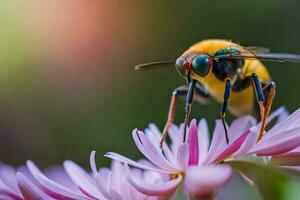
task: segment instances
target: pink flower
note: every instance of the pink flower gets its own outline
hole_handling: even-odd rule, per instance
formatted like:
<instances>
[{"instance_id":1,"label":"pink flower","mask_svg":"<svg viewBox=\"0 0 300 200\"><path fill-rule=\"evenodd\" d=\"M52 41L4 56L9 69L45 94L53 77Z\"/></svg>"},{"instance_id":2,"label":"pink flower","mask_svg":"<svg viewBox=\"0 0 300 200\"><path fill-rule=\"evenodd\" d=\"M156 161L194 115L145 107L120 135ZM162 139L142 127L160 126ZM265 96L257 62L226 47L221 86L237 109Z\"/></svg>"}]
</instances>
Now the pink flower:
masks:
<instances>
[{"instance_id":1,"label":"pink flower","mask_svg":"<svg viewBox=\"0 0 300 200\"><path fill-rule=\"evenodd\" d=\"M94 158L95 152L92 152L90 161L93 172L91 175L75 163L69 160L64 162L64 168L60 167L53 167L45 171L45 173L41 172L33 162L27 160L27 167L23 166L17 171L9 165L1 164L0 167L0 199L11 200L49 200L53 199L64 200L125 200L129 199L144 200L158 200L161 196L148 196L139 192L127 182L125 175L125 166L115 161L114 161L111 169L107 168L102 168L98 171L95 167L95 162ZM154 172L135 170L134 174L137 179L145 179L146 182L153 183L159 181L161 178L160 174Z\"/></svg>"},{"instance_id":2,"label":"pink flower","mask_svg":"<svg viewBox=\"0 0 300 200\"><path fill-rule=\"evenodd\" d=\"M146 129L144 133L135 129L132 134L134 141L141 152L151 161L152 165L139 163L118 154L110 152L105 155L111 158L142 169L155 171L159 173L165 174L167 178L164 187L155 187L158 185L145 184L142 182L137 180L136 181L128 169L127 178L130 183L141 192L149 195L158 194L164 194L174 190L184 182L184 186L187 192L193 188L202 188L198 195L210 195L223 185L230 179L232 172L230 167L226 165L214 165L211 163L205 164L208 154L214 155L212 149L208 152L209 142L209 138L206 121L202 120L199 125L199 132L195 120L192 120L188 133L187 143L183 143L183 125L179 128L175 126L171 127L169 132L172 142L173 143L169 146L165 143L162 150L159 147L159 141L161 137L161 134L157 127L150 123L149 129ZM205 172L211 172L209 175L201 172ZM198 179L194 179L196 173Z\"/></svg>"},{"instance_id":3,"label":"pink flower","mask_svg":"<svg viewBox=\"0 0 300 200\"><path fill-rule=\"evenodd\" d=\"M143 194L139 192L133 187L129 184L126 178L125 173L126 175L126 170L125 166L120 163L116 161L113 161L111 169L106 168L102 168L98 171L96 167L95 160L95 151L93 151L90 156L90 162L94 179L97 187L106 199L111 200L125 200L129 199L144 200L158 200L161 195L150 196ZM161 175L155 172L138 170L135 170L133 173L135 178L139 180L143 180L145 182L155 184L153 183L158 183L161 179Z\"/></svg>"},{"instance_id":4,"label":"pink flower","mask_svg":"<svg viewBox=\"0 0 300 200\"><path fill-rule=\"evenodd\" d=\"M233 121L228 130L230 142L227 146L222 125L221 120L216 120L216 124L211 142L209 140L208 126L205 120L201 120L197 128L196 120L192 120L189 129L186 143L183 142L183 126L177 127L173 125L168 132L172 142L169 146L165 142L161 151L159 147L159 141L161 137L161 133L155 125L150 124L148 129L143 132L136 130L132 132L133 140L140 151L153 165L145 165L134 161L116 153L108 152L105 156L142 169L155 171L159 173L168 175L164 187L155 188L155 185L145 184L134 179L128 169L127 176L128 181L139 191L146 194L163 194L171 191L175 189L183 182L185 192L190 196L206 197L214 194L215 191L229 181L232 173L231 167L227 165L225 161L240 158L246 156L271 156L286 153L300 146L299 138L300 134L297 127L300 127L300 109L287 118L285 109L280 108L269 117L268 122L277 117L280 122L266 133L260 141L256 143L258 128L261 124L256 124L256 120L250 116L240 117ZM290 142L296 139L298 142ZM289 137L283 138L284 134Z\"/></svg>"}]
</instances>

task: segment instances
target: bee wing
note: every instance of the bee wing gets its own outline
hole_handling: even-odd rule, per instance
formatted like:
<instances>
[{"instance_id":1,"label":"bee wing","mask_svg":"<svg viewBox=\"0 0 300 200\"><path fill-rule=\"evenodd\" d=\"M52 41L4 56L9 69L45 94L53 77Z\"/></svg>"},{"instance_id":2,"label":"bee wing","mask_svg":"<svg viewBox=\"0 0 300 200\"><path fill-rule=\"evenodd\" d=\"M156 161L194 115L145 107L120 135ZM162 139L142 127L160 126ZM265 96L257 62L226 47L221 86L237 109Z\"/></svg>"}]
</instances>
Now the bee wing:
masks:
<instances>
[{"instance_id":1,"label":"bee wing","mask_svg":"<svg viewBox=\"0 0 300 200\"><path fill-rule=\"evenodd\" d=\"M174 66L175 62L176 61L160 61L156 62L153 62L141 64L135 66L134 69L137 70L145 70L158 68L167 67L171 65L172 63Z\"/></svg>"},{"instance_id":2,"label":"bee wing","mask_svg":"<svg viewBox=\"0 0 300 200\"><path fill-rule=\"evenodd\" d=\"M300 63L300 55L284 53L260 53L262 54L258 54L254 55L259 59L264 60L276 61L285 62L293 62Z\"/></svg>"},{"instance_id":3,"label":"bee wing","mask_svg":"<svg viewBox=\"0 0 300 200\"><path fill-rule=\"evenodd\" d=\"M251 52L240 52L233 54L229 54L217 56L214 58L221 59L257 59L266 61L279 62L293 62L300 63L300 55L284 53L257 53L255 54Z\"/></svg>"},{"instance_id":4,"label":"bee wing","mask_svg":"<svg viewBox=\"0 0 300 200\"><path fill-rule=\"evenodd\" d=\"M237 59L241 58L248 59L258 59L267 61L280 62L294 62L299 63L300 61L300 55L283 53L260 53L258 54L253 54L255 55L247 54L242 54L229 56L229 59L233 58Z\"/></svg>"},{"instance_id":5,"label":"bee wing","mask_svg":"<svg viewBox=\"0 0 300 200\"><path fill-rule=\"evenodd\" d=\"M243 47L246 49L251 52L255 54L264 53L269 53L270 51L270 49L265 47L250 46L248 47Z\"/></svg>"}]
</instances>

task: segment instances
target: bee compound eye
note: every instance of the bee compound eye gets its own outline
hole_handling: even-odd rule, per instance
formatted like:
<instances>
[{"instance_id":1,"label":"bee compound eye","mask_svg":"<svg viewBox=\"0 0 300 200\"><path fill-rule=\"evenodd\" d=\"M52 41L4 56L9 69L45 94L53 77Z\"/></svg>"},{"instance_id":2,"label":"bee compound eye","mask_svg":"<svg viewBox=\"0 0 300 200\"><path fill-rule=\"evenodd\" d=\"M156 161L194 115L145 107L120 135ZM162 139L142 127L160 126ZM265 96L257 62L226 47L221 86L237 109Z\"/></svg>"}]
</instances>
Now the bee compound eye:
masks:
<instances>
[{"instance_id":1,"label":"bee compound eye","mask_svg":"<svg viewBox=\"0 0 300 200\"><path fill-rule=\"evenodd\" d=\"M209 56L205 55L199 55L195 57L192 62L192 70L198 75L202 77L205 77L210 71L210 60Z\"/></svg>"}]
</instances>

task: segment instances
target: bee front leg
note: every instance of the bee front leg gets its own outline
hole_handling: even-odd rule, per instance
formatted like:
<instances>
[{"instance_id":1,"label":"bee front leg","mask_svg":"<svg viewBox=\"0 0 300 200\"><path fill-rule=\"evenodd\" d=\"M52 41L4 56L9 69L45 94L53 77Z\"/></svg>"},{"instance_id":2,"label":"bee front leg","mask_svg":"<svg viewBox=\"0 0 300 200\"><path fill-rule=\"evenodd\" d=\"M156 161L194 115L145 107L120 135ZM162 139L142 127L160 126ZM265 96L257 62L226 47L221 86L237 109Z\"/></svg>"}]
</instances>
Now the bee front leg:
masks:
<instances>
[{"instance_id":1,"label":"bee front leg","mask_svg":"<svg viewBox=\"0 0 300 200\"><path fill-rule=\"evenodd\" d=\"M265 84L264 88L262 88L262 85L259 79L255 73L251 75L252 81L252 82L256 96L259 106L260 110L261 128L260 126L259 134L257 138L257 142L260 141L264 134L266 125L266 120L269 115L271 107L275 93L275 84L273 81ZM265 96L267 96L267 100L265 102Z\"/></svg>"},{"instance_id":2,"label":"bee front leg","mask_svg":"<svg viewBox=\"0 0 300 200\"><path fill-rule=\"evenodd\" d=\"M188 87L187 85L183 85L177 88L173 91L170 105L167 122L166 123L163 130L162 137L160 141L160 147L162 148L163 143L167 135L167 133L174 119L176 108L176 101L178 96L185 96L188 92Z\"/></svg>"},{"instance_id":3,"label":"bee front leg","mask_svg":"<svg viewBox=\"0 0 300 200\"><path fill-rule=\"evenodd\" d=\"M264 117L263 121L266 121L266 120L270 113L271 108L276 91L276 85L274 81L270 81L270 82L263 84L264 85L262 89L266 100L265 101L264 105L265 105ZM261 140L261 137L262 139L264 133L265 127L266 122L264 124L263 130L257 139L257 141Z\"/></svg>"},{"instance_id":4,"label":"bee front leg","mask_svg":"<svg viewBox=\"0 0 300 200\"><path fill-rule=\"evenodd\" d=\"M227 78L226 83L224 93L223 101L221 109L221 118L225 133L226 143L229 144L229 140L226 124L225 119L227 107L228 101L230 94L231 86L229 78L228 80Z\"/></svg>"}]
</instances>

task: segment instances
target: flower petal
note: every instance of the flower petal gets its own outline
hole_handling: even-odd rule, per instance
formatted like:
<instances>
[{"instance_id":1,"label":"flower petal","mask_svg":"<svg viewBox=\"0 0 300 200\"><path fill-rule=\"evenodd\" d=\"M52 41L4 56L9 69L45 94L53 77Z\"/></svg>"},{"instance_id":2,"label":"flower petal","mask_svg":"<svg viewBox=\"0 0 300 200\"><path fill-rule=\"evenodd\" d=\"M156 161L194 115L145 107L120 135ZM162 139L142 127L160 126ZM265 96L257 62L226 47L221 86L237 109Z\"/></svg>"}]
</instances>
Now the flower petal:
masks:
<instances>
[{"instance_id":1,"label":"flower petal","mask_svg":"<svg viewBox=\"0 0 300 200\"><path fill-rule=\"evenodd\" d=\"M22 195L25 199L32 200L42 200L45 199L50 200L54 199L50 197L44 193L35 185L30 181L21 173L18 172L16 175L17 181L18 186L20 191L21 191Z\"/></svg>"},{"instance_id":2,"label":"flower petal","mask_svg":"<svg viewBox=\"0 0 300 200\"><path fill-rule=\"evenodd\" d=\"M165 170L155 167L150 167L152 166L142 164L125 157L119 154L113 152L109 152L104 155L104 156L121 162L126 163L130 165L134 166L141 169L150 170L158 172L163 173L169 174L169 171Z\"/></svg>"},{"instance_id":3,"label":"flower petal","mask_svg":"<svg viewBox=\"0 0 300 200\"><path fill-rule=\"evenodd\" d=\"M207 197L211 195L220 187L226 184L230 179L232 175L232 171L230 166L225 165L212 165L208 166L191 166L187 169L186 173L186 177L184 183L184 188L186 192L192 195L194 195L198 197Z\"/></svg>"},{"instance_id":4,"label":"flower petal","mask_svg":"<svg viewBox=\"0 0 300 200\"><path fill-rule=\"evenodd\" d=\"M249 152L249 154L254 153L259 154L257 155L269 156L286 153L296 148L300 145L300 127L299 127L292 130L289 130L281 132L267 139L263 140L262 140L256 144L254 146Z\"/></svg>"},{"instance_id":5,"label":"flower petal","mask_svg":"<svg viewBox=\"0 0 300 200\"><path fill-rule=\"evenodd\" d=\"M282 133L281 132L293 129L300 127L300 109L298 109L294 112L288 117L278 123L273 127L265 134L263 139L268 139L277 135L278 134Z\"/></svg>"},{"instance_id":6,"label":"flower petal","mask_svg":"<svg viewBox=\"0 0 300 200\"><path fill-rule=\"evenodd\" d=\"M234 141L247 131L254 125L255 125L256 121L254 117L250 116L246 115L248 116L243 116L235 119L231 124L229 129L228 130L229 141L231 142Z\"/></svg>"},{"instance_id":7,"label":"flower petal","mask_svg":"<svg viewBox=\"0 0 300 200\"><path fill-rule=\"evenodd\" d=\"M107 185L103 179L99 174L95 174L94 177L95 181L97 185L97 187L102 194L106 199L112 199L112 197L109 189Z\"/></svg>"},{"instance_id":8,"label":"flower petal","mask_svg":"<svg viewBox=\"0 0 300 200\"><path fill-rule=\"evenodd\" d=\"M189 158L188 165L197 165L199 160L199 150L198 137L198 133L196 121L197 120L193 119L190 124L189 132L187 141L189 145Z\"/></svg>"},{"instance_id":9,"label":"flower petal","mask_svg":"<svg viewBox=\"0 0 300 200\"><path fill-rule=\"evenodd\" d=\"M216 120L216 125L214 130L213 133L212 141L208 152L207 157L204 162L205 163L209 163L214 160L216 159L216 158L222 150L223 149L226 147L226 143L225 138L223 125L221 120Z\"/></svg>"},{"instance_id":10,"label":"flower petal","mask_svg":"<svg viewBox=\"0 0 300 200\"><path fill-rule=\"evenodd\" d=\"M135 130L132 133L134 141L136 145L140 151L146 157L154 163L154 164L163 169L172 172L176 172L178 171L177 167L173 165L167 160L166 159L161 152L160 153L156 147L155 149L155 147L142 132Z\"/></svg>"},{"instance_id":11,"label":"flower petal","mask_svg":"<svg viewBox=\"0 0 300 200\"><path fill-rule=\"evenodd\" d=\"M179 148L178 147L177 158L177 162L180 168L180 169L184 171L187 168L189 159L189 152L188 145L186 144L181 144Z\"/></svg>"},{"instance_id":12,"label":"flower petal","mask_svg":"<svg viewBox=\"0 0 300 200\"><path fill-rule=\"evenodd\" d=\"M20 194L15 191L14 191L6 185L5 185L1 179L0 180L0 197L3 197L4 200L4 197L7 199L19 200L23 200L23 199L20 195Z\"/></svg>"},{"instance_id":13,"label":"flower petal","mask_svg":"<svg viewBox=\"0 0 300 200\"><path fill-rule=\"evenodd\" d=\"M146 132L147 128L145 131L146 134L148 138L151 137L153 137L153 143L155 143L160 151L159 143L161 139L162 136L159 130L156 125L152 124L149 124L149 126L148 135ZM162 147L162 149L166 158L174 165L176 165L176 160L171 150L166 142L167 141L164 141Z\"/></svg>"},{"instance_id":14,"label":"flower petal","mask_svg":"<svg viewBox=\"0 0 300 200\"><path fill-rule=\"evenodd\" d=\"M167 182L159 183L154 183L154 184L142 182L142 181L132 176L129 168L127 164L125 164L126 170L126 176L129 183L133 186L140 192L147 195L154 196L160 196L171 193L175 191L177 187L180 183L182 179L182 177L180 174L177 178Z\"/></svg>"},{"instance_id":15,"label":"flower petal","mask_svg":"<svg viewBox=\"0 0 300 200\"><path fill-rule=\"evenodd\" d=\"M11 166L3 163L0 163L0 178L6 186L7 186L14 191L19 192L18 189L16 177L16 173L15 169Z\"/></svg>"},{"instance_id":16,"label":"flower petal","mask_svg":"<svg viewBox=\"0 0 300 200\"><path fill-rule=\"evenodd\" d=\"M211 162L216 163L222 160L223 160L230 155L231 155L237 151L241 146L245 140L251 132L249 131L248 131L242 135L238 138L231 144L221 153L220 154L216 159Z\"/></svg>"},{"instance_id":17,"label":"flower petal","mask_svg":"<svg viewBox=\"0 0 300 200\"><path fill-rule=\"evenodd\" d=\"M90 199L80 194L76 193L61 185L47 178L35 165L32 161L27 161L27 166L29 170L33 176L38 182L39 183L38 187L44 192L48 195L55 199L72 200L85 200Z\"/></svg>"},{"instance_id":18,"label":"flower petal","mask_svg":"<svg viewBox=\"0 0 300 200\"><path fill-rule=\"evenodd\" d=\"M234 154L235 157L238 158L242 157L243 156L247 155L247 153L252 147L253 146L255 145L258 133L258 127L256 126L252 126L254 127L250 128L250 132L248 136L245 140L241 146Z\"/></svg>"},{"instance_id":19,"label":"flower petal","mask_svg":"<svg viewBox=\"0 0 300 200\"><path fill-rule=\"evenodd\" d=\"M199 149L199 159L198 163L201 165L206 158L208 152L209 144L209 139L210 141L208 127L207 123L205 119L201 119L199 123L198 127Z\"/></svg>"},{"instance_id":20,"label":"flower petal","mask_svg":"<svg viewBox=\"0 0 300 200\"><path fill-rule=\"evenodd\" d=\"M103 198L103 197L100 192L98 192L93 181L92 177L82 169L82 168L72 161L68 160L66 160L63 165L66 171L72 180L80 189L83 192L88 196L94 199L99 199Z\"/></svg>"}]
</instances>

